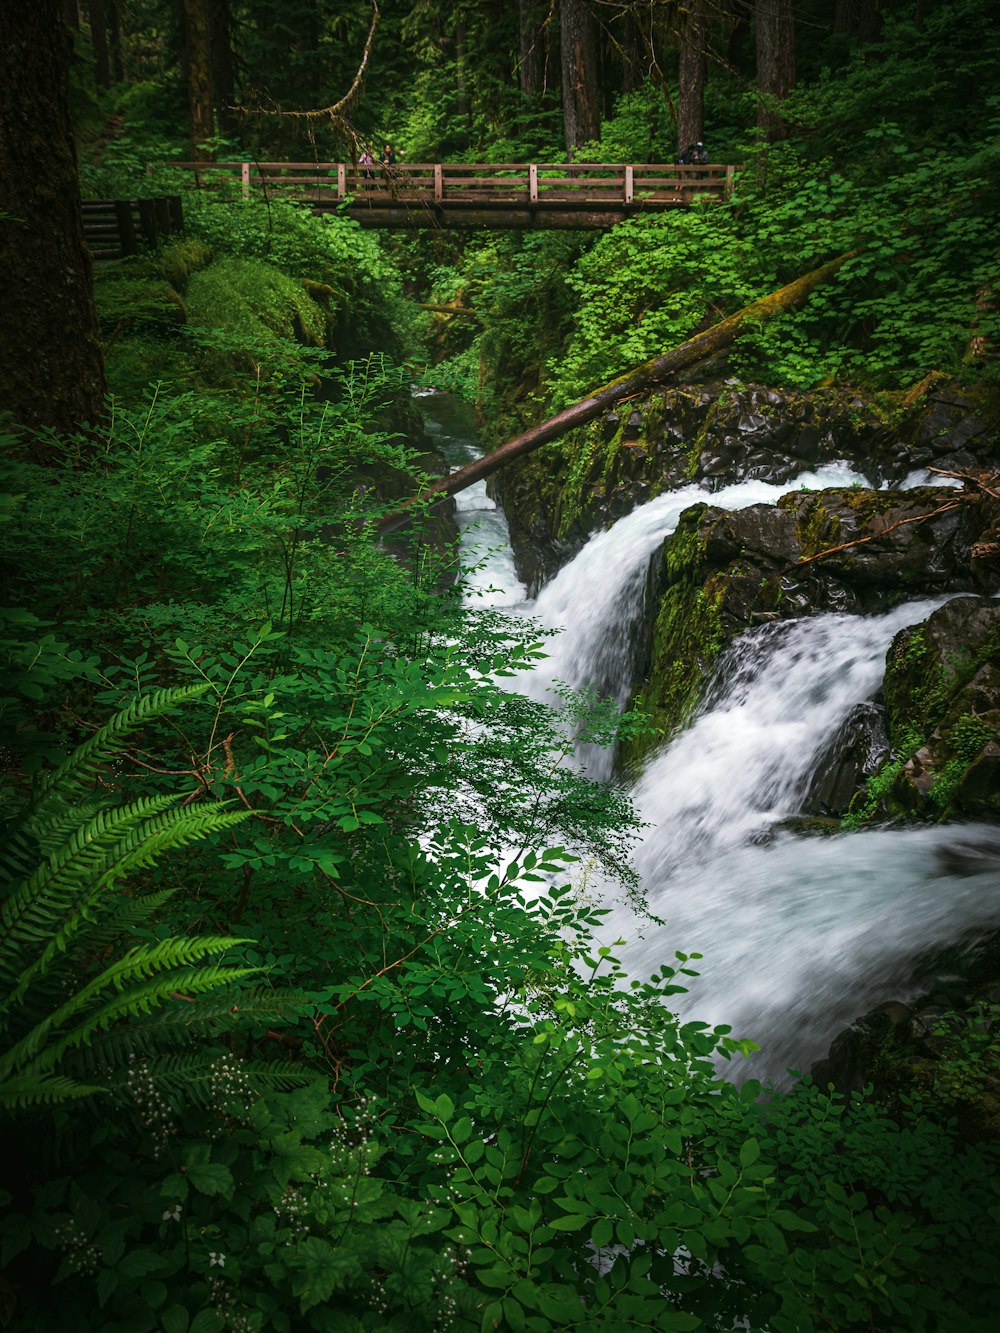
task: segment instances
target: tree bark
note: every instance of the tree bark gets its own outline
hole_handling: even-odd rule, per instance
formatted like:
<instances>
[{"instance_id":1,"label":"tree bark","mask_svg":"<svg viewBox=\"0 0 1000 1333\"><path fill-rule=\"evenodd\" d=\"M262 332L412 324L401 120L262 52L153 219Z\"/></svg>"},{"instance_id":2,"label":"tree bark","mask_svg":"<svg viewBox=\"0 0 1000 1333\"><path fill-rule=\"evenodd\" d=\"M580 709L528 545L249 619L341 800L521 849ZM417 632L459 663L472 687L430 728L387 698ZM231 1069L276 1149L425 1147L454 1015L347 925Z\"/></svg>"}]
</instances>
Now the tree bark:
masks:
<instances>
[{"instance_id":1,"label":"tree bark","mask_svg":"<svg viewBox=\"0 0 1000 1333\"><path fill-rule=\"evenodd\" d=\"M183 0L187 80L194 160L199 161L212 160L212 151L201 146L214 134L213 105L207 0Z\"/></svg>"},{"instance_id":2,"label":"tree bark","mask_svg":"<svg viewBox=\"0 0 1000 1333\"><path fill-rule=\"evenodd\" d=\"M560 36L565 143L568 157L581 144L600 137L600 85L598 32L595 18L583 0L560 0Z\"/></svg>"},{"instance_id":3,"label":"tree bark","mask_svg":"<svg viewBox=\"0 0 1000 1333\"><path fill-rule=\"evenodd\" d=\"M627 93L637 91L644 83L644 62L645 46L642 30L633 13L629 12L623 16L623 22L621 46L623 65L623 91Z\"/></svg>"},{"instance_id":4,"label":"tree bark","mask_svg":"<svg viewBox=\"0 0 1000 1333\"><path fill-rule=\"evenodd\" d=\"M105 0L88 0L88 10L92 47L94 54L94 71L96 84L99 88L108 89L111 83L111 75L105 6Z\"/></svg>"},{"instance_id":5,"label":"tree bark","mask_svg":"<svg viewBox=\"0 0 1000 1333\"><path fill-rule=\"evenodd\" d=\"M91 259L84 245L78 173L69 106L69 72L72 48L64 0L10 0L0 5L0 289L3 293L2 350L0 357L0 416L7 412L15 424L28 428L49 427L66 432L101 418L106 390L101 346L92 289Z\"/></svg>"},{"instance_id":6,"label":"tree bark","mask_svg":"<svg viewBox=\"0 0 1000 1333\"><path fill-rule=\"evenodd\" d=\"M431 484L421 494L406 501L398 510L382 519L378 525L379 532L388 535L406 525L427 501L453 495L496 471L505 464L530 452L575 427L586 423L620 400L657 385L682 370L729 345L747 328L756 328L763 322L803 304L815 288L832 279L845 261L858 252L851 251L797 279L771 295L751 304L716 325L622 376L614 379L556 415L513 438L481 458Z\"/></svg>"},{"instance_id":7,"label":"tree bark","mask_svg":"<svg viewBox=\"0 0 1000 1333\"><path fill-rule=\"evenodd\" d=\"M704 137L704 96L707 64L706 53L707 26L703 0L691 0L681 32L678 87L678 148L683 151L690 145L702 141Z\"/></svg>"},{"instance_id":8,"label":"tree bark","mask_svg":"<svg viewBox=\"0 0 1000 1333\"><path fill-rule=\"evenodd\" d=\"M122 54L120 14L118 0L105 0L107 20L108 41L112 81L120 83L124 80L124 72Z\"/></svg>"},{"instance_id":9,"label":"tree bark","mask_svg":"<svg viewBox=\"0 0 1000 1333\"><path fill-rule=\"evenodd\" d=\"M784 99L795 85L795 51L793 0L756 0L756 58L758 91L772 99ZM770 141L786 137L788 132L787 124L776 110L762 102L758 104L757 124Z\"/></svg>"},{"instance_id":10,"label":"tree bark","mask_svg":"<svg viewBox=\"0 0 1000 1333\"><path fill-rule=\"evenodd\" d=\"M519 84L521 92L526 96L539 96L545 90L545 60L546 42L542 24L544 13L539 0L519 0Z\"/></svg>"},{"instance_id":11,"label":"tree bark","mask_svg":"<svg viewBox=\"0 0 1000 1333\"><path fill-rule=\"evenodd\" d=\"M219 131L227 137L235 137L236 124L232 107L235 101L235 88L234 65L231 38L231 17L229 0L207 0L207 20L212 98Z\"/></svg>"}]
</instances>

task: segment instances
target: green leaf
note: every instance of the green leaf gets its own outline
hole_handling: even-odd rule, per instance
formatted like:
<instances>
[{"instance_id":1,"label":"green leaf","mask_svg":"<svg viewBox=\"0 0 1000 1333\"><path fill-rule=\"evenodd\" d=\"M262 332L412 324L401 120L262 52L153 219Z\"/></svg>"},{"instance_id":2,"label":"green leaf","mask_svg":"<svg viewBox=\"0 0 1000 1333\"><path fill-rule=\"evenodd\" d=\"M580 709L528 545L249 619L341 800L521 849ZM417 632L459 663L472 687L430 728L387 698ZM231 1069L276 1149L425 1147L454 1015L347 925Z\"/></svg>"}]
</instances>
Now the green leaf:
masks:
<instances>
[{"instance_id":1,"label":"green leaf","mask_svg":"<svg viewBox=\"0 0 1000 1333\"><path fill-rule=\"evenodd\" d=\"M160 1318L164 1333L189 1333L189 1316L188 1311L179 1305L173 1305L161 1314Z\"/></svg>"},{"instance_id":2,"label":"green leaf","mask_svg":"<svg viewBox=\"0 0 1000 1333\"><path fill-rule=\"evenodd\" d=\"M745 1141L741 1146L739 1154L740 1166L745 1168L754 1164L760 1158L760 1146L758 1140L752 1138Z\"/></svg>"},{"instance_id":3,"label":"green leaf","mask_svg":"<svg viewBox=\"0 0 1000 1333\"><path fill-rule=\"evenodd\" d=\"M208 1163L192 1163L187 1170L187 1175L195 1189L201 1193L210 1196L220 1195L225 1198L231 1198L234 1190L234 1182L232 1174L228 1168L220 1163L206 1162Z\"/></svg>"}]
</instances>

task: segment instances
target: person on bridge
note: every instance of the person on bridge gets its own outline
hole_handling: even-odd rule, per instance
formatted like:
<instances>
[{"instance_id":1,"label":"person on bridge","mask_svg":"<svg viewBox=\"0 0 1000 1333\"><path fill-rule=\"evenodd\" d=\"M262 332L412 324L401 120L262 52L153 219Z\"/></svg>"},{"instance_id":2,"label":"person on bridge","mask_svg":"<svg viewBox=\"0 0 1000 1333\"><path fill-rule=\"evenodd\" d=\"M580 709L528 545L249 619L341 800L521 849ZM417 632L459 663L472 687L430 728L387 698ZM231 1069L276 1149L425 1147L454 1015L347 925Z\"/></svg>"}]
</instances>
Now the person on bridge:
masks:
<instances>
[{"instance_id":1,"label":"person on bridge","mask_svg":"<svg viewBox=\"0 0 1000 1333\"><path fill-rule=\"evenodd\" d=\"M387 169L395 166L397 160L391 144L386 142L381 158L382 167Z\"/></svg>"},{"instance_id":2,"label":"person on bridge","mask_svg":"<svg viewBox=\"0 0 1000 1333\"><path fill-rule=\"evenodd\" d=\"M692 164L706 165L709 161L709 157L703 142L697 142L690 151L692 154L690 160Z\"/></svg>"},{"instance_id":3,"label":"person on bridge","mask_svg":"<svg viewBox=\"0 0 1000 1333\"><path fill-rule=\"evenodd\" d=\"M359 166L361 167L363 177L366 182L370 182L374 181L375 175L373 169L375 162L373 155L369 147L366 144L359 158Z\"/></svg>"}]
</instances>

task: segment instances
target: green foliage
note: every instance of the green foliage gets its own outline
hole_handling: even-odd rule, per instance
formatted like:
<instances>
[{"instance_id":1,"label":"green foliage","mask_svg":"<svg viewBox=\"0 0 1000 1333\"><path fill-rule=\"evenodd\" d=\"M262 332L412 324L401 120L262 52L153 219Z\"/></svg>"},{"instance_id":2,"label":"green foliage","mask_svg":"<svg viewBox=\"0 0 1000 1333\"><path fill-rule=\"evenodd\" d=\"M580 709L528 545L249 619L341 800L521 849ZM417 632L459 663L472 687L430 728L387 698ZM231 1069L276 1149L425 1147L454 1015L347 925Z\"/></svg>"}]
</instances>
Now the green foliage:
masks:
<instances>
[{"instance_id":1,"label":"green foliage","mask_svg":"<svg viewBox=\"0 0 1000 1333\"><path fill-rule=\"evenodd\" d=\"M222 331L256 343L263 343L273 336L318 347L325 343L326 325L324 311L308 296L304 287L272 265L253 259L224 257L189 278L187 301L190 322L195 326Z\"/></svg>"},{"instance_id":2,"label":"green foliage","mask_svg":"<svg viewBox=\"0 0 1000 1333\"><path fill-rule=\"evenodd\" d=\"M216 960L243 941L222 936L171 938L125 947L125 943L166 900L161 892L127 896L119 889L122 878L150 867L166 852L227 829L247 818L244 811L226 811L216 803L185 808L172 797L146 797L112 809L92 796L99 777L120 753L126 736L149 717L159 715L201 691L203 687L149 694L116 716L73 752L44 783L26 813L14 815L0 867L2 943L0 950L0 1026L6 1049L0 1061L0 1110L6 1111L86 1097L124 1083L132 1072L120 1053L127 1049L132 1063L141 1052L145 1074L155 1082L159 1063L149 1052L177 1032L157 1019L161 1007L176 1008L246 978L254 970ZM204 1029L204 1006L184 1024L192 1032Z\"/></svg>"}]
</instances>

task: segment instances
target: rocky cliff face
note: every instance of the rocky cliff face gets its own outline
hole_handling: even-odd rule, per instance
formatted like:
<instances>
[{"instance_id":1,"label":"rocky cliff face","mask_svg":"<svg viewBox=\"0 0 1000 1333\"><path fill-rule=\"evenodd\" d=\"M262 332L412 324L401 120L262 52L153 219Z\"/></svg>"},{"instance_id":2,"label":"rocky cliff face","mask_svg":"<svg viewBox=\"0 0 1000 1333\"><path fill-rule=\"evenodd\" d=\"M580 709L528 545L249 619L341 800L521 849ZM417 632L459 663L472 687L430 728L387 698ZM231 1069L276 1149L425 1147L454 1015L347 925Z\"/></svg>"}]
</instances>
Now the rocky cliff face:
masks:
<instances>
[{"instance_id":1,"label":"rocky cliff face","mask_svg":"<svg viewBox=\"0 0 1000 1333\"><path fill-rule=\"evenodd\" d=\"M649 659L636 699L667 735L685 723L699 703L717 655L733 639L755 625L823 611L873 612L906 600L974 589L989 593L1000 589L1000 562L986 550L1000 511L1000 501L984 494L922 487L904 492L846 488L786 494L775 507L759 505L732 513L703 503L684 512L676 531L664 542L653 567L656 613ZM845 814L863 777L873 776L872 756L898 755L955 714L947 732L969 713L973 703L950 696L959 689L974 694L976 724L962 723L963 755L991 724L1000 724L1000 673L992 674L992 616L1000 617L1000 607L982 597L967 600L983 606L977 616L944 609L934 631L919 643L928 663L934 658L938 708L933 717L914 719L916 686L908 694L901 679L893 697L899 699L884 742L874 718L854 718L827 761L841 776L824 794L827 773L818 773L814 813ZM920 761L929 767L896 797L898 809L914 808L921 791L933 783L941 765L955 761L956 750L945 738ZM948 673L944 665L960 652L969 669ZM848 756L857 764L851 776Z\"/></svg>"},{"instance_id":2,"label":"rocky cliff face","mask_svg":"<svg viewBox=\"0 0 1000 1333\"><path fill-rule=\"evenodd\" d=\"M520 576L534 590L578 550L590 534L664 491L694 480L714 489L752 477L782 483L808 468L839 459L850 459L875 485L901 483L913 470L935 467L953 470L992 465L998 443L974 405L955 388L934 384L920 395L885 395L876 400L834 390L795 394L729 382L670 388L628 404L503 470L495 483L510 523Z\"/></svg>"}]
</instances>

